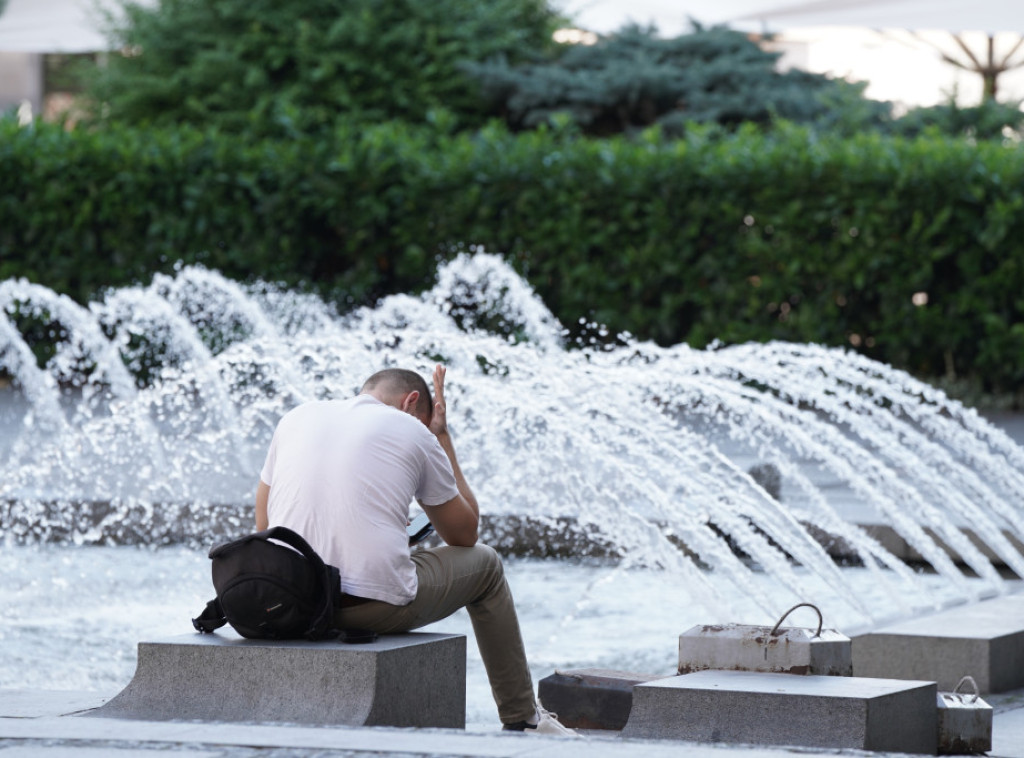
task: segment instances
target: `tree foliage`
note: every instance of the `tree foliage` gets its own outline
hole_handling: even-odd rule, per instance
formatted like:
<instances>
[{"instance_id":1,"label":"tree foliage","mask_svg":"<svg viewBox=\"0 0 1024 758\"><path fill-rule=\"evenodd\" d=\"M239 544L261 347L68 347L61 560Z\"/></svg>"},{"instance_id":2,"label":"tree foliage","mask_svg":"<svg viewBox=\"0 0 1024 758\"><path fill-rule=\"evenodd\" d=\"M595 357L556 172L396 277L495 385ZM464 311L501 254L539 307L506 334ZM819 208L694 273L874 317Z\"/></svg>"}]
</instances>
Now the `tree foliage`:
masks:
<instances>
[{"instance_id":1,"label":"tree foliage","mask_svg":"<svg viewBox=\"0 0 1024 758\"><path fill-rule=\"evenodd\" d=\"M953 100L937 106L914 108L892 124L892 132L912 137L931 131L954 136L960 135L976 139L1000 139L1008 133L1024 134L1024 113L1019 102L1002 103L987 98L979 106L961 107Z\"/></svg>"},{"instance_id":2,"label":"tree foliage","mask_svg":"<svg viewBox=\"0 0 1024 758\"><path fill-rule=\"evenodd\" d=\"M592 45L567 45L555 59L545 62L516 62L510 59L475 62L463 65L479 84L483 95L513 128L532 128L549 121L556 113L565 113L588 133L601 135L632 131L659 124L669 133L679 133L686 122L711 122L732 126L745 122L767 123L775 118L804 123L846 116L858 125L880 122L888 112L888 105L863 100L862 86L795 69L780 73L776 66L779 54L764 50L745 34L719 26L707 28L695 24L692 33L670 38L658 38L654 29L630 25Z\"/></svg>"},{"instance_id":3,"label":"tree foliage","mask_svg":"<svg viewBox=\"0 0 1024 758\"><path fill-rule=\"evenodd\" d=\"M445 108L471 124L482 117L478 97L458 64L500 55L518 63L529 53L552 46L551 35L557 21L544 0L433 0L289 0L162 0L152 9L128 2L122 21L111 20L113 41L122 54L111 55L106 66L96 69L89 87L97 118L135 124L208 124L233 132L286 135L325 128L342 116L373 122L388 119L421 120L434 109Z\"/></svg>"}]
</instances>

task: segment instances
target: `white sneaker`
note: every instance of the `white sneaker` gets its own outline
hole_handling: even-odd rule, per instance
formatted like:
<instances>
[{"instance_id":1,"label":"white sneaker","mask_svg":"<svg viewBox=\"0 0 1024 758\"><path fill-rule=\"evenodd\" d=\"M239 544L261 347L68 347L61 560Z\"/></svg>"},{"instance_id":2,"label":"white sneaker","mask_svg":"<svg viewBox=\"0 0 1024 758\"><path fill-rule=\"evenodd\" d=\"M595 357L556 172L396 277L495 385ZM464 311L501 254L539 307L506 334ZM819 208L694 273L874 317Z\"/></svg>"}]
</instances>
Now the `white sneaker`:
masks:
<instances>
[{"instance_id":1,"label":"white sneaker","mask_svg":"<svg viewBox=\"0 0 1024 758\"><path fill-rule=\"evenodd\" d=\"M506 731L521 731L527 734L541 734L557 736L577 737L581 736L577 732L561 724L557 719L557 715L544 709L538 700L536 709L535 724L528 721L503 726Z\"/></svg>"}]
</instances>

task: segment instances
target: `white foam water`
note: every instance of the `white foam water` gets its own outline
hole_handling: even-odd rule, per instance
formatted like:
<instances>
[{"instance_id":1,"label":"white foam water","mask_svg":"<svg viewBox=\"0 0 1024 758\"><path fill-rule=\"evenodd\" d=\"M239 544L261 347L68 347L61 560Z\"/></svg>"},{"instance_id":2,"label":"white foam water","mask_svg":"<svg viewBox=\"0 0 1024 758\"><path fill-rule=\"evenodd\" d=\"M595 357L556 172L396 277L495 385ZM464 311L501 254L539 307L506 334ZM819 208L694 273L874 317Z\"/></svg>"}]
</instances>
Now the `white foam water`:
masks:
<instances>
[{"instance_id":1,"label":"white foam water","mask_svg":"<svg viewBox=\"0 0 1024 758\"><path fill-rule=\"evenodd\" d=\"M688 622L770 623L796 602L811 602L851 630L1008 590L985 550L1022 576L1024 559L1010 537L1023 535L1024 453L1006 434L969 409L902 372L843 350L786 343L662 347L588 325L588 342L575 342L524 281L498 256L477 251L440 266L436 285L422 295L388 296L376 306L341 314L317 297L262 284L244 287L202 267L184 267L145 286L112 290L86 307L22 279L0 282L0 429L0 518L6 562L34 557L54 567L89 556L84 574L110 576L109 598L146 576L127 607L165 612L167 592L182 592L180 574L204 576L186 603L174 599L176 617L209 589L203 565L211 521L228 534L249 531L256 477L277 418L300 401L351 396L370 373L387 366L406 366L428 375L436 361L448 366L449 416L463 468L487 515L564 524L611 544L618 560L600 569L563 561L522 564L523 577L545 572L581 577L549 593L544 582L527 592L531 622L557 618L559 644L540 656L591 664L620 655L624 638L644 640L658 613L679 612L666 624L676 636ZM936 574L914 571L859 526L864 523L888 525L919 553ZM125 615L111 612L70 628L55 658L89 647L89 636ZM852 568L840 568L821 545L821 534L841 536ZM62 594L59 584L26 582L19 598ZM767 465L782 482L771 494L749 471ZM30 336L32 323L54 334L48 354ZM161 573L138 572L149 561L170 567ZM19 666L45 654L30 645ZM146 545L97 551L81 545ZM939 540L959 554L958 566Z\"/></svg>"},{"instance_id":2,"label":"white foam water","mask_svg":"<svg viewBox=\"0 0 1024 758\"><path fill-rule=\"evenodd\" d=\"M114 695L128 684L135 670L137 643L193 633L189 619L198 614L213 594L205 552L180 545L155 549L145 546L65 546L41 544L5 547L0 554L0 602L6 610L0 630L0 690L82 690ZM694 625L709 623L713 614L689 601L678 576L669 571L591 564L578 560L507 559L506 571L516 601L535 684L558 669L597 667L653 674L673 674L677 665L678 635ZM493 730L499 728L497 713L473 637L468 615L462 611L426 630L467 635L467 727L474 730ZM868 604L884 600L869 570L844 569L847 585ZM786 620L787 625L812 626L817 620L812 610L797 610ZM761 573L753 575L750 592L771 594L771 576ZM826 626L846 631L857 615L826 616ZM923 575L921 582L939 595L948 589L939 575Z\"/></svg>"}]
</instances>

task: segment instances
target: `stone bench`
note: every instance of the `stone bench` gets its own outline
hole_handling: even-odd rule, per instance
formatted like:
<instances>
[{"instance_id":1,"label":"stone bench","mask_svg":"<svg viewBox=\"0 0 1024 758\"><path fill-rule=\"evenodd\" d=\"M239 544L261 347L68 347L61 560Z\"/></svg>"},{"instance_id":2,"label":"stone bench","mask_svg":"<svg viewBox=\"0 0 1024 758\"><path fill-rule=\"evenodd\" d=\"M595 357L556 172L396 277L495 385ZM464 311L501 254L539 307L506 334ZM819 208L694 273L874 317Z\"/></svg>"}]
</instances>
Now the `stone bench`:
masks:
<instances>
[{"instance_id":1,"label":"stone bench","mask_svg":"<svg viewBox=\"0 0 1024 758\"><path fill-rule=\"evenodd\" d=\"M717 743L739 743L933 754L937 751L936 683L863 678L740 671L706 670L635 685L632 710L622 736L637 738L672 739Z\"/></svg>"},{"instance_id":2,"label":"stone bench","mask_svg":"<svg viewBox=\"0 0 1024 758\"><path fill-rule=\"evenodd\" d=\"M188 634L150 642L139 642L137 671L126 689L89 715L150 720L193 720L291 723L325 725L465 728L466 704L466 639L463 635L424 633L384 635L368 645L327 642L247 640L223 629L214 634Z\"/></svg>"},{"instance_id":3,"label":"stone bench","mask_svg":"<svg viewBox=\"0 0 1024 758\"><path fill-rule=\"evenodd\" d=\"M892 624L853 638L852 647L853 671L855 676L936 681L940 690L952 691L963 676L971 676L977 683L980 693L999 693L1024 687L1024 595L1009 595L974 604L955 607L932 615Z\"/></svg>"}]
</instances>

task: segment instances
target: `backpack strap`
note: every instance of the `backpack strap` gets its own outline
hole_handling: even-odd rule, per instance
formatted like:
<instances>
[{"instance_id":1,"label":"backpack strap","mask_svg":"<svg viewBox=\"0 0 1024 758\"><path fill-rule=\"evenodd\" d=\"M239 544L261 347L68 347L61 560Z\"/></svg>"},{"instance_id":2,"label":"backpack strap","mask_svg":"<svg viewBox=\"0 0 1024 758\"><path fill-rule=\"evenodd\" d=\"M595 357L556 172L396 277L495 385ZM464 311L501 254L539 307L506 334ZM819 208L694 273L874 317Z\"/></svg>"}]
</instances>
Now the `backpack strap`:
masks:
<instances>
[{"instance_id":1,"label":"backpack strap","mask_svg":"<svg viewBox=\"0 0 1024 758\"><path fill-rule=\"evenodd\" d=\"M259 540L266 541L272 539L288 544L303 555L306 559L310 561L318 568L324 563L319 556L302 536L292 530L282 526L276 526L262 531L249 534L229 542L219 544L211 548L207 557L212 559L218 556L226 554L252 541Z\"/></svg>"},{"instance_id":2,"label":"backpack strap","mask_svg":"<svg viewBox=\"0 0 1024 758\"><path fill-rule=\"evenodd\" d=\"M215 598L209 601L204 609L198 617L192 619L193 626L199 633L210 633L226 624L227 620L221 607L219 599Z\"/></svg>"},{"instance_id":3,"label":"backpack strap","mask_svg":"<svg viewBox=\"0 0 1024 758\"><path fill-rule=\"evenodd\" d=\"M303 537L289 528L281 526L276 526L249 536L249 539L262 539L266 540L273 539L285 543L299 551L304 557L312 563L317 570L318 575L326 564Z\"/></svg>"}]
</instances>

